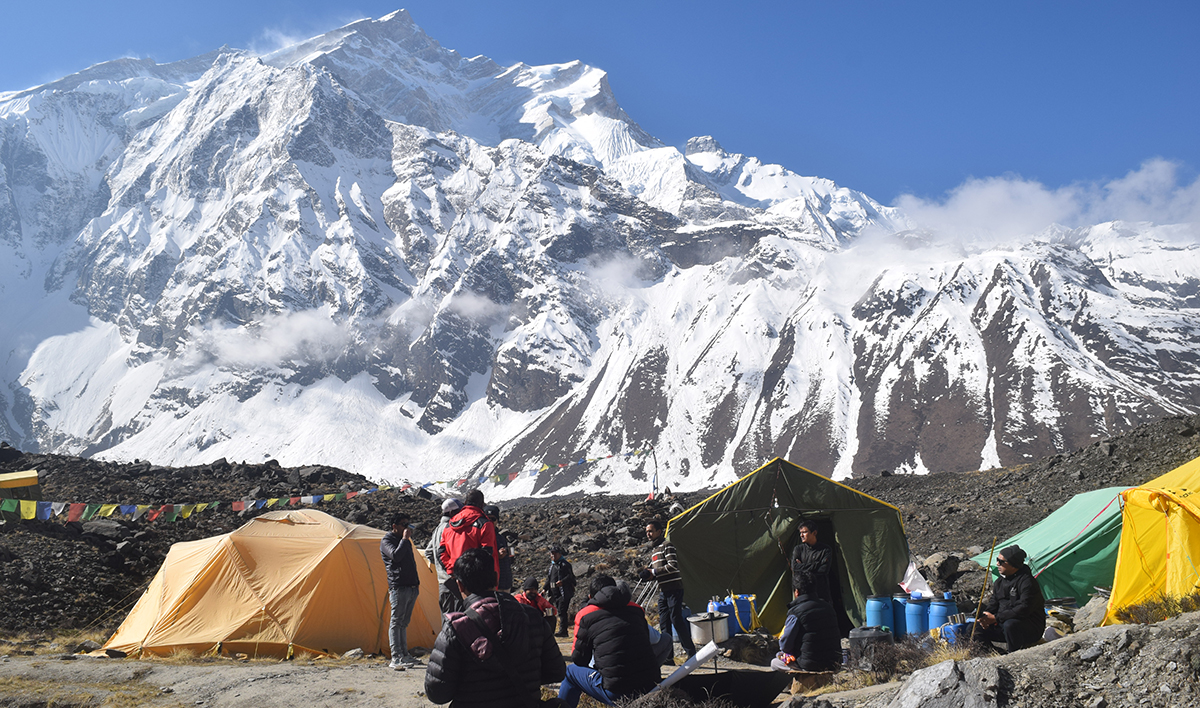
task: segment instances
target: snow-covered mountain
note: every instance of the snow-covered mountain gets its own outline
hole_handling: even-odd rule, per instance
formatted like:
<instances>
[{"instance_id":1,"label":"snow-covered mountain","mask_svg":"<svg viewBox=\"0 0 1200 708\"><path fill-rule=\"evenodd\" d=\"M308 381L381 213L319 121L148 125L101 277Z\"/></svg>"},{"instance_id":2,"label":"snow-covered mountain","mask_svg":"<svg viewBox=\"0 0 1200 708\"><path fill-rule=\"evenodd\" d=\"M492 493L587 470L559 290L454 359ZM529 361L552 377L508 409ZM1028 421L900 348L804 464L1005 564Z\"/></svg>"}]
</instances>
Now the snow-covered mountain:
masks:
<instances>
[{"instance_id":1,"label":"snow-covered mountain","mask_svg":"<svg viewBox=\"0 0 1200 708\"><path fill-rule=\"evenodd\" d=\"M726 151L711 137L693 138L682 151L648 136L618 105L601 70L578 63L506 67L444 49L401 12L365 20L262 57L227 49L171 65L120 59L0 100L0 437L28 449L180 464L229 459L333 464L389 481L483 478L490 497L502 498L576 490L640 491L656 473L660 484L693 489L731 481L775 454L830 475L967 470L1012 463L1071 448L1165 414L1200 409L1200 243L1184 226L1116 223L1042 233L1015 245L970 249L929 238L898 212L850 189Z\"/></svg>"}]
</instances>

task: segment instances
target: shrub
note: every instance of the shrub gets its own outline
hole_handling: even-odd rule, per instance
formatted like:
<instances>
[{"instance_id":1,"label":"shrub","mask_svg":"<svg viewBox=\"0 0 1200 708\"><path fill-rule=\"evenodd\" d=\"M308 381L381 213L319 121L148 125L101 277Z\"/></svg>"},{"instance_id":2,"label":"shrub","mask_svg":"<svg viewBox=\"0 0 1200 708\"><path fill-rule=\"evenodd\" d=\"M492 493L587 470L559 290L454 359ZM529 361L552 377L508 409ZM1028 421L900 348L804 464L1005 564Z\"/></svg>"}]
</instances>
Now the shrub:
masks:
<instances>
[{"instance_id":1,"label":"shrub","mask_svg":"<svg viewBox=\"0 0 1200 708\"><path fill-rule=\"evenodd\" d=\"M1124 623L1151 624L1189 612L1200 610L1200 590L1187 595L1177 596L1161 594L1139 603L1124 606L1115 612L1116 619Z\"/></svg>"}]
</instances>

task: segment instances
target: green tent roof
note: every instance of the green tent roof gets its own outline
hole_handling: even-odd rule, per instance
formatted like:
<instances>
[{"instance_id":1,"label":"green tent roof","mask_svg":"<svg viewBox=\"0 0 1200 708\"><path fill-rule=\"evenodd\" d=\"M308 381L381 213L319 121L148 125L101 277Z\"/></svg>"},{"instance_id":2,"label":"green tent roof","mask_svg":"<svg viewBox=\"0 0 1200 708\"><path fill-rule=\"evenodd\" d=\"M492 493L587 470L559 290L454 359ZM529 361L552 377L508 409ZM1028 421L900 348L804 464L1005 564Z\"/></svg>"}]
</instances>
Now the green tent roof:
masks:
<instances>
[{"instance_id":1,"label":"green tent roof","mask_svg":"<svg viewBox=\"0 0 1200 708\"><path fill-rule=\"evenodd\" d=\"M865 599L873 594L894 592L909 563L909 552L899 511L893 506L789 462L777 458L669 521L667 536L677 549L687 604L696 612L704 611L710 598L732 593L756 595L761 622L771 632L781 631L791 595L789 560L792 549L799 542L797 527L806 517L831 523L834 534L833 540L819 535L819 541L833 546L846 614L857 627L865 623Z\"/></svg>"},{"instance_id":2,"label":"green tent roof","mask_svg":"<svg viewBox=\"0 0 1200 708\"><path fill-rule=\"evenodd\" d=\"M996 545L996 551L1015 544L1027 553L1027 564L1036 576L1045 598L1073 597L1082 605L1094 594L1094 587L1112 587L1122 524L1119 495L1126 487L1110 487L1076 495L1060 508L1038 523ZM971 558L982 566L988 566L989 552ZM991 572L994 579L997 575L993 557Z\"/></svg>"}]
</instances>

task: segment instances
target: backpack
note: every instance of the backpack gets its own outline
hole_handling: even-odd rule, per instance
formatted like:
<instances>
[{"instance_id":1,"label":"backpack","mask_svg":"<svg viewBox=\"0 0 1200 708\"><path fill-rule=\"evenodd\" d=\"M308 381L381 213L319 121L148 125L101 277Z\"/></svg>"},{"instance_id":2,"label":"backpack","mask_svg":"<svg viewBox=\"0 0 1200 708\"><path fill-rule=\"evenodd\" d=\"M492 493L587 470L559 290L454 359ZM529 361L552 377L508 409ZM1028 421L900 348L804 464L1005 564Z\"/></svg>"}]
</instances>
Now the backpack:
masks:
<instances>
[{"instance_id":1,"label":"backpack","mask_svg":"<svg viewBox=\"0 0 1200 708\"><path fill-rule=\"evenodd\" d=\"M484 547L494 555L494 548L488 545L488 541L494 544L494 531L489 540L487 525L491 523L486 516L471 507L466 507L448 523L443 532L438 554L443 566L448 573L452 573L455 561L468 549Z\"/></svg>"}]
</instances>

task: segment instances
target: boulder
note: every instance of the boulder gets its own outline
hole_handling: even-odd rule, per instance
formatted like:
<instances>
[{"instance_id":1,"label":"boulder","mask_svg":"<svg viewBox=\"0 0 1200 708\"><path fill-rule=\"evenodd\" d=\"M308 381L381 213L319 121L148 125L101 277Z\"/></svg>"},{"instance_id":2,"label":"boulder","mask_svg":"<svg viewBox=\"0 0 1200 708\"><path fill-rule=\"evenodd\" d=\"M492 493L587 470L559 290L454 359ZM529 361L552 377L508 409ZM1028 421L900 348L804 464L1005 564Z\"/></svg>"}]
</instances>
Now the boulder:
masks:
<instances>
[{"instance_id":1,"label":"boulder","mask_svg":"<svg viewBox=\"0 0 1200 708\"><path fill-rule=\"evenodd\" d=\"M986 659L975 659L967 661L951 660L914 672L889 704L889 708L992 708L998 705L998 695L1000 688L1000 675L995 663Z\"/></svg>"},{"instance_id":2,"label":"boulder","mask_svg":"<svg viewBox=\"0 0 1200 708\"><path fill-rule=\"evenodd\" d=\"M1077 611L1072 622L1074 630L1078 632L1100 626L1103 620L1107 610L1108 599L1100 595L1096 595Z\"/></svg>"}]
</instances>

